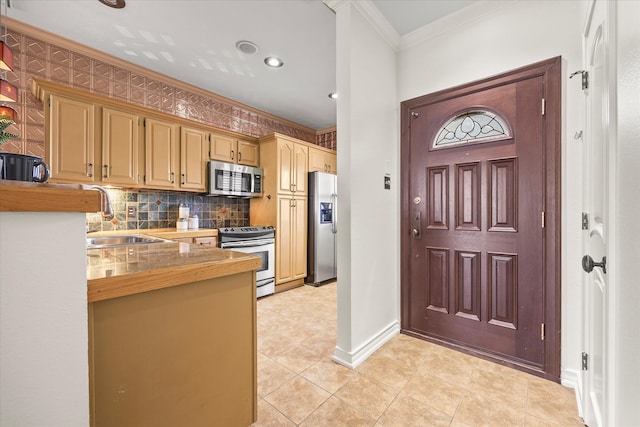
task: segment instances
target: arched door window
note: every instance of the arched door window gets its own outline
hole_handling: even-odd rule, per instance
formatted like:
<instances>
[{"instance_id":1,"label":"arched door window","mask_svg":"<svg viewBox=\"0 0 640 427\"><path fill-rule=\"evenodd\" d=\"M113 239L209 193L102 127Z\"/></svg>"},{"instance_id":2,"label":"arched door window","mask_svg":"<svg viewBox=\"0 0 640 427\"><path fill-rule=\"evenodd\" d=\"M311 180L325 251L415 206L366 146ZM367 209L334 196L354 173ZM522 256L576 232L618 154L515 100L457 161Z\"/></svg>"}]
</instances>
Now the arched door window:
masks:
<instances>
[{"instance_id":1,"label":"arched door window","mask_svg":"<svg viewBox=\"0 0 640 427\"><path fill-rule=\"evenodd\" d=\"M493 112L486 110L470 110L457 115L446 121L437 133L432 146L433 149L447 148L464 144L471 144L488 142L511 138L511 129L505 119Z\"/></svg>"}]
</instances>

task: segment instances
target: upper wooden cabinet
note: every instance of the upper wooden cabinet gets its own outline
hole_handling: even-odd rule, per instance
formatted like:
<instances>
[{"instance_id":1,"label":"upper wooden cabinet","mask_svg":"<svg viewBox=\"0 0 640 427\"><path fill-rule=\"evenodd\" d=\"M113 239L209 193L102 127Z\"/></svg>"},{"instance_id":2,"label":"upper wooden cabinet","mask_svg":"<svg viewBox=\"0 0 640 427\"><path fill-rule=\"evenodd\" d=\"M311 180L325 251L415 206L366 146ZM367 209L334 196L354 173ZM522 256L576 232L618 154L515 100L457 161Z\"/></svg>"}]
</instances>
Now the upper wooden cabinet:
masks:
<instances>
[{"instance_id":1,"label":"upper wooden cabinet","mask_svg":"<svg viewBox=\"0 0 640 427\"><path fill-rule=\"evenodd\" d=\"M155 119L145 119L145 185L161 189L175 189L178 187L177 174L177 153L176 125Z\"/></svg>"},{"instance_id":2,"label":"upper wooden cabinet","mask_svg":"<svg viewBox=\"0 0 640 427\"><path fill-rule=\"evenodd\" d=\"M210 159L256 167L259 167L259 143L247 141L224 135L216 134L211 134L211 138Z\"/></svg>"},{"instance_id":3,"label":"upper wooden cabinet","mask_svg":"<svg viewBox=\"0 0 640 427\"><path fill-rule=\"evenodd\" d=\"M265 194L274 194L307 195L307 187L308 157L309 149L306 143L280 134L273 134L260 139L260 150L261 166L265 171L265 175L263 179L264 190Z\"/></svg>"},{"instance_id":4,"label":"upper wooden cabinet","mask_svg":"<svg viewBox=\"0 0 640 427\"><path fill-rule=\"evenodd\" d=\"M140 146L139 142L140 130L140 119L138 115L109 108L102 108L102 166L100 172L102 176L102 182L107 184L129 186L137 186L140 182Z\"/></svg>"},{"instance_id":5,"label":"upper wooden cabinet","mask_svg":"<svg viewBox=\"0 0 640 427\"><path fill-rule=\"evenodd\" d=\"M212 159L256 167L260 166L260 146L257 139L224 130L212 128L191 120L116 100L75 88L37 79L32 79L32 93L44 103L45 117L45 158L51 169L50 182L115 185L130 188L163 189L196 192L207 192L207 162Z\"/></svg>"},{"instance_id":6,"label":"upper wooden cabinet","mask_svg":"<svg viewBox=\"0 0 640 427\"><path fill-rule=\"evenodd\" d=\"M71 182L92 183L100 180L99 161L95 147L97 142L95 107L92 103L56 95L50 95L49 102L45 102L46 126L48 133L48 139L45 149L46 160L51 168L51 182Z\"/></svg>"},{"instance_id":7,"label":"upper wooden cabinet","mask_svg":"<svg viewBox=\"0 0 640 427\"><path fill-rule=\"evenodd\" d=\"M337 160L335 151L330 150L320 147L309 147L309 172L313 172L317 171L337 174Z\"/></svg>"},{"instance_id":8,"label":"upper wooden cabinet","mask_svg":"<svg viewBox=\"0 0 640 427\"><path fill-rule=\"evenodd\" d=\"M207 183L207 172L206 168L209 149L209 132L198 129L186 127L182 127L180 141L180 189L193 190L201 192L206 191Z\"/></svg>"}]
</instances>

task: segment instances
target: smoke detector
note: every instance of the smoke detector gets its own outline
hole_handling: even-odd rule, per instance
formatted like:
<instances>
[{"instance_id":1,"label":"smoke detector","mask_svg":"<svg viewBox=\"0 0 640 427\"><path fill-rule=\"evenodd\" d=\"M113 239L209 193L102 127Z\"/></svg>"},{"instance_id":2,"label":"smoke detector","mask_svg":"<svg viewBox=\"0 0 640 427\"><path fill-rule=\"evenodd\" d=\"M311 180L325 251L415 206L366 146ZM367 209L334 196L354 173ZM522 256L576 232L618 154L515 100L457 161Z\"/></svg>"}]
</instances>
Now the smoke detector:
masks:
<instances>
[{"instance_id":1,"label":"smoke detector","mask_svg":"<svg viewBox=\"0 0 640 427\"><path fill-rule=\"evenodd\" d=\"M246 54L254 54L259 51L258 50L258 46L254 43L250 41L245 40L241 40L236 43L236 48L240 51Z\"/></svg>"}]
</instances>

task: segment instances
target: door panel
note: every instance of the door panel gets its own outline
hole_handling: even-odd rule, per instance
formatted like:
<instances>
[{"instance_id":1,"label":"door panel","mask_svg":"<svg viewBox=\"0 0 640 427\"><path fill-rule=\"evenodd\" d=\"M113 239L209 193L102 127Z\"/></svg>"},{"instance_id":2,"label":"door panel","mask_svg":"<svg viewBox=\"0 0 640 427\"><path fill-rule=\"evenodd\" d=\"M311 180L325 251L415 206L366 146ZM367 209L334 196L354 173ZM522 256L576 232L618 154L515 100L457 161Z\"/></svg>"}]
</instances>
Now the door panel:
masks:
<instances>
[{"instance_id":1,"label":"door panel","mask_svg":"<svg viewBox=\"0 0 640 427\"><path fill-rule=\"evenodd\" d=\"M431 338L475 352L515 363L538 372L545 370L545 229L543 223L546 202L545 145L546 118L542 109L545 80L543 73L533 72L526 76L502 77L500 84L482 83L477 88L470 85L450 96L440 92L422 102L417 99L407 110L409 132L403 147L403 166L408 168L405 182L407 215L412 238L403 240L403 255L407 257L403 288L403 329L419 336ZM473 114L481 110L496 116L504 131L504 135L481 138L492 130ZM460 118L460 124L448 137L459 142L438 144L452 117ZM560 370L558 365L548 370Z\"/></svg>"},{"instance_id":2,"label":"door panel","mask_svg":"<svg viewBox=\"0 0 640 427\"><path fill-rule=\"evenodd\" d=\"M608 255L609 169L608 170L610 101L606 87L607 68L609 49L607 35L609 2L593 1L588 16L584 38L586 56L584 60L589 76L589 89L584 91L586 106L586 129L584 141L583 176L583 211L587 214L589 223L583 239L583 248L585 256L590 256L595 262L600 262ZM583 377L582 404L585 423L590 426L608 425L606 385L606 369L609 353L606 332L608 328L608 315L607 305L609 290L607 276L602 268L596 267L589 273L584 275L584 337L584 350L588 358L588 369L582 371Z\"/></svg>"}]
</instances>

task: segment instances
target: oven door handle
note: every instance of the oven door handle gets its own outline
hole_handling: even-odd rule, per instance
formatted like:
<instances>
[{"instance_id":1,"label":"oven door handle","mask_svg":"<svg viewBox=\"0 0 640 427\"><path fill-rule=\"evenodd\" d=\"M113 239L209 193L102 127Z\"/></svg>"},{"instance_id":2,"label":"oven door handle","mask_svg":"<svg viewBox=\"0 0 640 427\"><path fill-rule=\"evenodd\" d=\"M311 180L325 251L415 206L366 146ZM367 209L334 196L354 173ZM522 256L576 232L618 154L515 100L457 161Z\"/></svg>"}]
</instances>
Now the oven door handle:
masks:
<instances>
[{"instance_id":1,"label":"oven door handle","mask_svg":"<svg viewBox=\"0 0 640 427\"><path fill-rule=\"evenodd\" d=\"M259 281L256 281L256 287L258 288L263 286L268 285L275 282L276 281L272 278L268 279L264 279Z\"/></svg>"},{"instance_id":2,"label":"oven door handle","mask_svg":"<svg viewBox=\"0 0 640 427\"><path fill-rule=\"evenodd\" d=\"M274 239L261 239L259 240L248 240L242 241L230 242L220 243L220 247L224 249L242 248L253 247L257 247L270 245L274 244Z\"/></svg>"}]
</instances>

